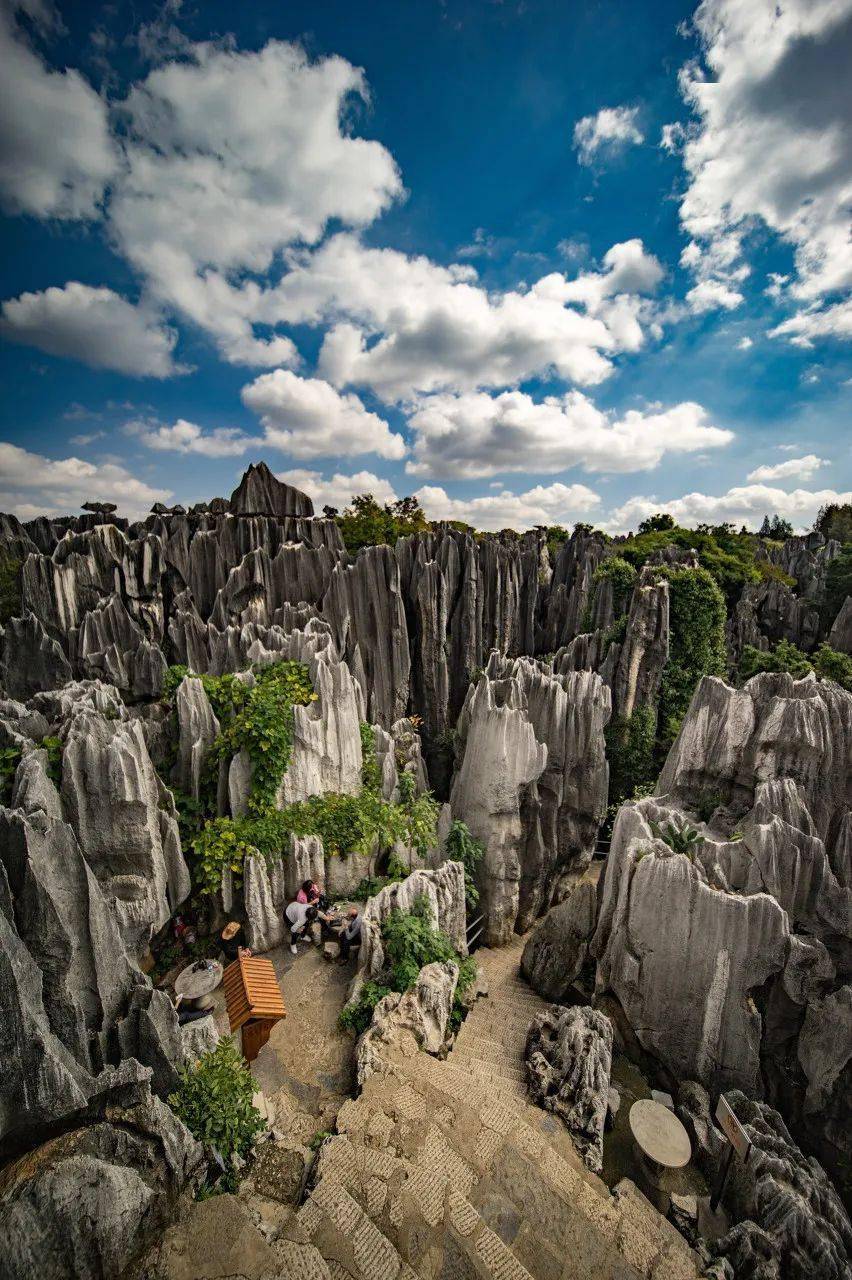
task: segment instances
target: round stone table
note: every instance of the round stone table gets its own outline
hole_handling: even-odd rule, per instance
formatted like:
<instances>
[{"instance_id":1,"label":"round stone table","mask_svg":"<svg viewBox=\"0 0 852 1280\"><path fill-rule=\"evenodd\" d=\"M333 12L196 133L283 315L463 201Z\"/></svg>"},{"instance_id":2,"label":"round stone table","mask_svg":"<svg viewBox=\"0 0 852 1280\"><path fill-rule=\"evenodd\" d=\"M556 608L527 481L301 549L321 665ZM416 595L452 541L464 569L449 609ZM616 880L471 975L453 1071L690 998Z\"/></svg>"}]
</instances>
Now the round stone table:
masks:
<instances>
[{"instance_id":1,"label":"round stone table","mask_svg":"<svg viewBox=\"0 0 852 1280\"><path fill-rule=\"evenodd\" d=\"M690 1139L683 1125L669 1109L652 1099L641 1099L632 1105L629 1115L629 1124L633 1135L638 1166L638 1182L644 1193L664 1215L668 1210L675 1171L688 1164L691 1156Z\"/></svg>"},{"instance_id":2,"label":"round stone table","mask_svg":"<svg viewBox=\"0 0 852 1280\"><path fill-rule=\"evenodd\" d=\"M681 1168L690 1162L691 1146L688 1134L681 1122L668 1108L651 1099L641 1099L632 1105L629 1115L629 1124L636 1143L645 1157L654 1164L669 1169Z\"/></svg>"},{"instance_id":3,"label":"round stone table","mask_svg":"<svg viewBox=\"0 0 852 1280\"><path fill-rule=\"evenodd\" d=\"M223 973L223 966L217 961L208 961L209 967L196 970L194 966L195 962L183 969L174 981L175 994L182 995L184 1004L195 1001L211 994L222 983Z\"/></svg>"}]
</instances>

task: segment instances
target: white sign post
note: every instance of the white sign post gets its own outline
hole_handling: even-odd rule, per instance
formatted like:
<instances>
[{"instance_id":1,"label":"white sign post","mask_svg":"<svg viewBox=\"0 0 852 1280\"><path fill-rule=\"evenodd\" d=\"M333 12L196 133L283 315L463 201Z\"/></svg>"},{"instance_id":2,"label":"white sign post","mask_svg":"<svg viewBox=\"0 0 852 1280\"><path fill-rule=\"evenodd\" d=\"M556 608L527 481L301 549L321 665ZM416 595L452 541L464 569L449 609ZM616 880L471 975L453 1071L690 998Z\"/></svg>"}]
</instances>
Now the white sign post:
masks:
<instances>
[{"instance_id":1,"label":"white sign post","mask_svg":"<svg viewBox=\"0 0 852 1280\"><path fill-rule=\"evenodd\" d=\"M729 1143L729 1150L721 1174L710 1200L710 1210L715 1213L724 1190L733 1157L735 1153L746 1163L752 1144L748 1135L724 1097L720 1095L716 1108L715 1117Z\"/></svg>"}]
</instances>

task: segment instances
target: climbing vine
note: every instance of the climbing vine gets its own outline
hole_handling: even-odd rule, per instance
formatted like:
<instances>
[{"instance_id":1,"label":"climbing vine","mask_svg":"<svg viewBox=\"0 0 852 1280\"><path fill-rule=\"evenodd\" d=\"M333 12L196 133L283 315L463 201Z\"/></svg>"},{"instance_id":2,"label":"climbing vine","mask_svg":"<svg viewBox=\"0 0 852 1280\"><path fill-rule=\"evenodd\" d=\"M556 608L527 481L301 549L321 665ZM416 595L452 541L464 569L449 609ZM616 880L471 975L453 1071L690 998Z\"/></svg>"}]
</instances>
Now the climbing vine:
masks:
<instances>
[{"instance_id":1,"label":"climbing vine","mask_svg":"<svg viewBox=\"0 0 852 1280\"><path fill-rule=\"evenodd\" d=\"M703 675L725 675L727 667L725 636L726 612L724 596L712 574L702 567L661 567L660 574L670 582L670 653L661 681L658 722L658 750L663 757L676 736L697 684Z\"/></svg>"}]
</instances>

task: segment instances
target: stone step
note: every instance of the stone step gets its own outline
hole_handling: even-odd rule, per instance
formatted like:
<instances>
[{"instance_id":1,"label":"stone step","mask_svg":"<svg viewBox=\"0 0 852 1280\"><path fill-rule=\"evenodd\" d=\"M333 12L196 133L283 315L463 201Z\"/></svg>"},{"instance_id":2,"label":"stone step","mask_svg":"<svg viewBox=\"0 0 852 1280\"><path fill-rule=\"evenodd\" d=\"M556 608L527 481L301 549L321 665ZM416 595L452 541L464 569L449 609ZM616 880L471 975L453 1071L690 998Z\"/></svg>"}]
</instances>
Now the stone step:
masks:
<instances>
[{"instance_id":1,"label":"stone step","mask_svg":"<svg viewBox=\"0 0 852 1280\"><path fill-rule=\"evenodd\" d=\"M526 1085L527 1078L525 1070L513 1065L487 1058L483 1058L468 1050L462 1049L452 1055L452 1063L461 1069L463 1065L469 1064L490 1076L497 1076L502 1080Z\"/></svg>"},{"instance_id":2,"label":"stone step","mask_svg":"<svg viewBox=\"0 0 852 1280\"><path fill-rule=\"evenodd\" d=\"M460 1056L472 1055L485 1061L507 1066L517 1070L523 1070L524 1061L522 1047L516 1050L493 1039L470 1034L463 1038L459 1035L450 1055L450 1059Z\"/></svg>"}]
</instances>

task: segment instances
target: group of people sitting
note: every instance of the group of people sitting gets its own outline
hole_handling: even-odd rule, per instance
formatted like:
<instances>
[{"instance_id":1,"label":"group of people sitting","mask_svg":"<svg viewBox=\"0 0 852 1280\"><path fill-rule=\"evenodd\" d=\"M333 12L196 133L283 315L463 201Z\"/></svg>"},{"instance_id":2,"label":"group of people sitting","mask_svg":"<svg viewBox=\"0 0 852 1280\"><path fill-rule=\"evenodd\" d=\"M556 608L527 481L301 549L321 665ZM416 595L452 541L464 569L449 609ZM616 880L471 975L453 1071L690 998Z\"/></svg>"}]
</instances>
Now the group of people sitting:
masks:
<instances>
[{"instance_id":1,"label":"group of people sitting","mask_svg":"<svg viewBox=\"0 0 852 1280\"><path fill-rule=\"evenodd\" d=\"M292 954L297 954L298 941L310 941L312 937L312 926L318 919L321 924L324 938L328 937L338 942L340 963L346 962L352 950L360 947L362 919L357 907L351 906L344 917L330 908L319 886L311 880L305 880L298 891L295 900L288 905L285 911L285 917L290 929L290 949Z\"/></svg>"}]
</instances>

